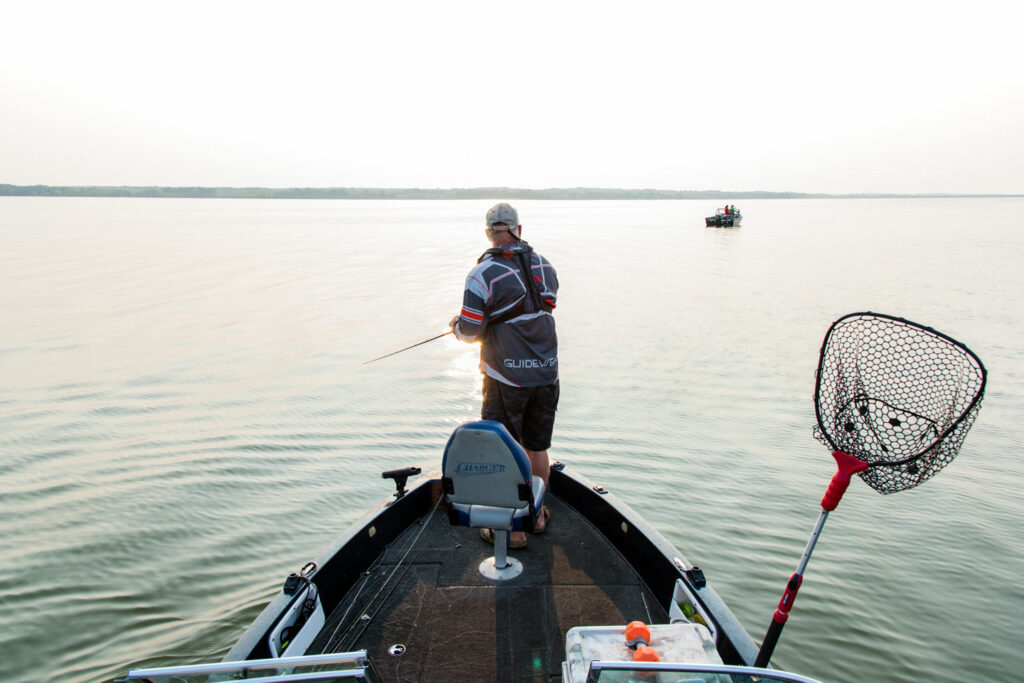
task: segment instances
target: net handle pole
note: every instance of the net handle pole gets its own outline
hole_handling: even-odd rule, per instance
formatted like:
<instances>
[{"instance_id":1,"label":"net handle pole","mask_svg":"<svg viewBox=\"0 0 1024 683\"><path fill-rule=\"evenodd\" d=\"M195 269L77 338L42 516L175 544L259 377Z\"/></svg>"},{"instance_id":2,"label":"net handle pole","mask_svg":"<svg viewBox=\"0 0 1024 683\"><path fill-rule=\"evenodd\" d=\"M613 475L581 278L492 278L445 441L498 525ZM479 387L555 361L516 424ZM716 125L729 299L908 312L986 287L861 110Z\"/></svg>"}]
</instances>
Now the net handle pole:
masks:
<instances>
[{"instance_id":1,"label":"net handle pole","mask_svg":"<svg viewBox=\"0 0 1024 683\"><path fill-rule=\"evenodd\" d=\"M803 580L803 575L829 513L829 510L822 509L797 569L791 576L775 611L759 650L754 665L756 667L766 667L770 660L793 605Z\"/></svg>"},{"instance_id":2,"label":"net handle pole","mask_svg":"<svg viewBox=\"0 0 1024 683\"><path fill-rule=\"evenodd\" d=\"M821 502L822 509L797 569L790 578L771 621L756 658L754 667L767 667L795 600L812 553L829 514L838 504L849 485L852 475L868 468L867 463L841 451L834 451L833 456L837 464L837 469Z\"/></svg>"}]
</instances>

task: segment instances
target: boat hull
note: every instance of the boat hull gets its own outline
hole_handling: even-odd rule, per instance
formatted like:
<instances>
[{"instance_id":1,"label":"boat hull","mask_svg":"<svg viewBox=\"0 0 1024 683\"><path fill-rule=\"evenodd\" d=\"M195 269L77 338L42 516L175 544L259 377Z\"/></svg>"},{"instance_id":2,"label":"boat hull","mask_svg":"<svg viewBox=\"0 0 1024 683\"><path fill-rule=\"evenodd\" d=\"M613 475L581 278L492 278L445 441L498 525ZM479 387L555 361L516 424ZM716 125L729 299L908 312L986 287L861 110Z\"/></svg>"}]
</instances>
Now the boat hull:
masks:
<instances>
[{"instance_id":1,"label":"boat hull","mask_svg":"<svg viewBox=\"0 0 1024 683\"><path fill-rule=\"evenodd\" d=\"M717 216L706 217L706 227L740 227L742 220L742 215L715 215Z\"/></svg>"},{"instance_id":2,"label":"boat hull","mask_svg":"<svg viewBox=\"0 0 1024 683\"><path fill-rule=\"evenodd\" d=\"M494 549L481 541L477 530L449 526L442 502L440 479L426 476L401 499L377 508L358 522L316 560L317 568L311 575L329 619L308 653L365 649L385 680L520 680L528 668L542 681L559 674L567 630L573 626L613 624L638 619L667 624L670 606L682 583L715 628L719 653L725 663L751 664L758 648L709 584L702 584L678 550L620 500L580 476L553 469L548 504L552 512L552 525L543 536L530 536L527 548L509 552L524 562L524 575L498 585L479 576L475 566ZM267 642L275 625L297 597L278 594L227 655L228 661L275 656ZM452 638L440 631L450 629L463 634L455 651ZM388 653L398 643L406 653L398 658ZM483 658L466 657L467 652L485 653ZM626 569L615 568L620 559Z\"/></svg>"}]
</instances>

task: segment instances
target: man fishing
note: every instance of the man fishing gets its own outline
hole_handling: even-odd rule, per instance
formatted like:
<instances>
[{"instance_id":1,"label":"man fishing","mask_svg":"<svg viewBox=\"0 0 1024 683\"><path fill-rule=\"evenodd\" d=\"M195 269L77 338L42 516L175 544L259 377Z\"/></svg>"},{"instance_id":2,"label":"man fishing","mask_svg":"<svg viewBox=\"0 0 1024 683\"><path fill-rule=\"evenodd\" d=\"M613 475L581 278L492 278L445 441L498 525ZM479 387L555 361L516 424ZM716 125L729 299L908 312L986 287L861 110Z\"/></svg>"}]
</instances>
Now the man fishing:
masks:
<instances>
[{"instance_id":1,"label":"man fishing","mask_svg":"<svg viewBox=\"0 0 1024 683\"><path fill-rule=\"evenodd\" d=\"M465 342L481 341L480 368L483 375L483 400L481 419L501 422L523 447L529 457L533 474L542 478L547 488L550 468L548 455L559 396L557 340L553 310L556 304L558 281L554 267L521 238L522 230L516 209L506 203L498 203L486 213L486 234L491 245L467 276L461 312L449 323L455 336ZM544 506L539 512L533 533L543 533L551 513ZM520 548L526 545L526 533L514 532L510 538L510 548ZM493 542L494 530L482 529L481 534L485 540Z\"/></svg>"}]
</instances>

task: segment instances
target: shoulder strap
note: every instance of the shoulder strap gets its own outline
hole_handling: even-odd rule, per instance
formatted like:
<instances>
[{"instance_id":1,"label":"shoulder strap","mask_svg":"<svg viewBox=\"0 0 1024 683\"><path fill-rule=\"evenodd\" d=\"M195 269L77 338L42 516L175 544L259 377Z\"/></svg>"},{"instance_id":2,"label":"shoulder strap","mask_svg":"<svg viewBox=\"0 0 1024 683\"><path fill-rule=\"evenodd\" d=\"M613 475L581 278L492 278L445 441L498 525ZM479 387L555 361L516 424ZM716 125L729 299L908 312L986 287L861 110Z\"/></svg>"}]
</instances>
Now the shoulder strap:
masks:
<instances>
[{"instance_id":1,"label":"shoulder strap","mask_svg":"<svg viewBox=\"0 0 1024 683\"><path fill-rule=\"evenodd\" d=\"M532 310L527 312L534 312L542 309L543 302L540 294L534 282L529 255L524 253L518 254L517 262L521 275L523 276L528 295L524 300L529 299L532 305Z\"/></svg>"},{"instance_id":2,"label":"shoulder strap","mask_svg":"<svg viewBox=\"0 0 1024 683\"><path fill-rule=\"evenodd\" d=\"M525 285L527 292L523 300L500 315L490 319L489 324L501 324L522 315L542 310L551 313L554 307L547 301L542 299L541 294L538 290L532 276L532 269L530 263L530 257L528 253L519 253L516 259L516 264Z\"/></svg>"}]
</instances>

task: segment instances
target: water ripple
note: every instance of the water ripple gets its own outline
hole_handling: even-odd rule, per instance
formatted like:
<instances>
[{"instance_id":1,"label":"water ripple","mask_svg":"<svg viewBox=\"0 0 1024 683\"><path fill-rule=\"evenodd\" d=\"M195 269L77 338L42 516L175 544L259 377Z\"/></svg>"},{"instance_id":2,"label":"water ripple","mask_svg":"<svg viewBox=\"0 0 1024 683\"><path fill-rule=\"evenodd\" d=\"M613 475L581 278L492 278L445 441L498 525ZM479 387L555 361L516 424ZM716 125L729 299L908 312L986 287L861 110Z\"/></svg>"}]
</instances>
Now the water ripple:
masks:
<instances>
[{"instance_id":1,"label":"water ripple","mask_svg":"<svg viewBox=\"0 0 1024 683\"><path fill-rule=\"evenodd\" d=\"M465 269L481 245L462 226L479 221L475 203L161 202L126 203L58 201L35 203L28 233L0 211L0 256L5 297L0 401L0 640L0 680L108 681L133 666L181 664L221 657L288 576L394 489L379 472L405 465L436 469L452 428L479 415L480 383L475 349L446 338L367 366L362 362L436 334L457 308ZM538 247L558 265L564 288L558 311L563 391L551 456L619 495L704 570L743 624L759 639L806 543L835 464L811 435L813 376L822 333L834 317L866 306L918 319L974 344L991 371L991 390L960 457L932 482L895 496L879 496L856 480L825 527L775 661L824 680L855 680L874 673L891 681L1009 679L1024 663L1012 634L1019 632L1024 540L1007 530L1019 525L1019 415L1024 413L1024 367L1015 340L1024 324L1014 305L1023 233L1019 200L1003 206L982 240L951 239L991 207L967 201L751 202L750 225L731 233L700 228L704 209L696 202L525 203L521 209L552 229L536 236ZM822 225L793 224L792 216L812 209L829 219ZM438 238L407 247L410 222ZM859 277L841 277L834 267L834 244L845 244L844 269ZM604 248L580 258L579 243L597 234ZM935 266L954 262L975 266L933 277ZM884 253L863 237L865 229L890 241Z\"/></svg>"}]
</instances>

